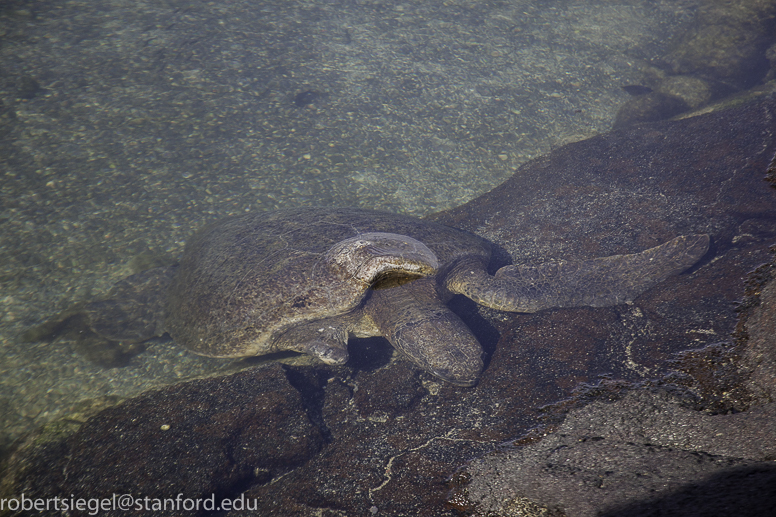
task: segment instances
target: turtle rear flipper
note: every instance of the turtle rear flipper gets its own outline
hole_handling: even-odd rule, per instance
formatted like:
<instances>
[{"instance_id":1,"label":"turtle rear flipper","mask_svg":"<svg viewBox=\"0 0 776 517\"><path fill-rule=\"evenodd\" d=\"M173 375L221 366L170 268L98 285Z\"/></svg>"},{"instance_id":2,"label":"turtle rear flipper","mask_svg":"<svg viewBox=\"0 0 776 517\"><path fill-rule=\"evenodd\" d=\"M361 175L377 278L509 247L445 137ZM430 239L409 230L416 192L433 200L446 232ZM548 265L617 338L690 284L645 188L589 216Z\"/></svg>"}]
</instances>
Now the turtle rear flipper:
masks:
<instances>
[{"instance_id":1,"label":"turtle rear flipper","mask_svg":"<svg viewBox=\"0 0 776 517\"><path fill-rule=\"evenodd\" d=\"M67 327L70 321L77 316L83 319L85 303L81 302L74 305L41 323L24 331L20 337L21 342L25 343L46 342L52 341L67 331Z\"/></svg>"},{"instance_id":2,"label":"turtle rear flipper","mask_svg":"<svg viewBox=\"0 0 776 517\"><path fill-rule=\"evenodd\" d=\"M506 266L500 269L494 277L489 277L483 268L465 264L461 265L448 277L447 286L452 292L463 294L479 304L499 310L513 312L536 312L547 308L587 306L599 307L615 305L631 301L643 292L672 275L677 274L694 265L708 250L710 239L708 235L690 235L678 237L659 246L634 254L612 256L579 261L560 261L541 264L537 266Z\"/></svg>"},{"instance_id":3,"label":"turtle rear flipper","mask_svg":"<svg viewBox=\"0 0 776 517\"><path fill-rule=\"evenodd\" d=\"M175 267L160 267L138 273L118 282L109 292L105 299L87 303L80 302L21 335L24 342L50 341L61 337L71 342L77 352L93 362L108 368L126 366L131 358L145 350L144 341L164 333L162 324L167 287L174 272Z\"/></svg>"},{"instance_id":4,"label":"turtle rear flipper","mask_svg":"<svg viewBox=\"0 0 776 517\"><path fill-rule=\"evenodd\" d=\"M138 343L164 334L164 309L167 291L176 268L176 266L155 268L131 275L115 284L104 299L86 304L83 310L93 331L109 340Z\"/></svg>"},{"instance_id":5,"label":"turtle rear flipper","mask_svg":"<svg viewBox=\"0 0 776 517\"><path fill-rule=\"evenodd\" d=\"M56 340L61 340L74 348L75 352L101 367L108 368L122 367L128 365L131 358L145 350L145 345L141 343L125 343L105 338L93 330L89 317L84 308L88 304L80 303L73 306L40 324L25 331L21 336L22 342L30 343L35 342L52 342Z\"/></svg>"}]
</instances>

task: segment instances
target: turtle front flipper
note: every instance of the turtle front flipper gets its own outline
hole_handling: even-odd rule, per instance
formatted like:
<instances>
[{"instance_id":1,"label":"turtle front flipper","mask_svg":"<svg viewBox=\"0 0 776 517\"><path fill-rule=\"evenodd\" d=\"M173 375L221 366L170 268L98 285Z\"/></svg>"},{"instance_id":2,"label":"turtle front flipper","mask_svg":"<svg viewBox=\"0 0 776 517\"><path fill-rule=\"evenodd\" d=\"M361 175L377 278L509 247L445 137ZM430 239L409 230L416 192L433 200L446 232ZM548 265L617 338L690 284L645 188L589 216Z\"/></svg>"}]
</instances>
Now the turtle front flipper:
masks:
<instances>
[{"instance_id":1,"label":"turtle front flipper","mask_svg":"<svg viewBox=\"0 0 776 517\"><path fill-rule=\"evenodd\" d=\"M672 275L677 274L694 265L708 250L710 239L708 235L691 235L678 237L659 246L634 254L612 256L579 261L562 261L545 263L537 266L506 266L498 270L495 276L489 276L481 264L461 263L447 276L447 286L450 291L464 295L481 305L502 311L531 313L548 308L587 306L599 307L615 305L631 301L643 292Z\"/></svg>"},{"instance_id":2,"label":"turtle front flipper","mask_svg":"<svg viewBox=\"0 0 776 517\"><path fill-rule=\"evenodd\" d=\"M139 343L164 334L164 308L167 290L177 266L154 268L134 274L116 283L111 289L105 299L86 304L83 311L87 316L92 330L106 339L131 343Z\"/></svg>"},{"instance_id":3,"label":"turtle front flipper","mask_svg":"<svg viewBox=\"0 0 776 517\"><path fill-rule=\"evenodd\" d=\"M299 324L283 332L273 339L272 350L279 351L288 350L313 356L325 364L336 365L344 365L348 360L349 356L347 348L348 337L350 329L355 323L355 315L342 315L344 316L323 319L303 324Z\"/></svg>"},{"instance_id":4,"label":"turtle front flipper","mask_svg":"<svg viewBox=\"0 0 776 517\"><path fill-rule=\"evenodd\" d=\"M474 386L483 370L482 351L480 344L462 320L445 306L438 297L434 278L422 278L399 287L375 290L363 309L382 335L398 350L410 359L413 363L443 380L459 386Z\"/></svg>"}]
</instances>

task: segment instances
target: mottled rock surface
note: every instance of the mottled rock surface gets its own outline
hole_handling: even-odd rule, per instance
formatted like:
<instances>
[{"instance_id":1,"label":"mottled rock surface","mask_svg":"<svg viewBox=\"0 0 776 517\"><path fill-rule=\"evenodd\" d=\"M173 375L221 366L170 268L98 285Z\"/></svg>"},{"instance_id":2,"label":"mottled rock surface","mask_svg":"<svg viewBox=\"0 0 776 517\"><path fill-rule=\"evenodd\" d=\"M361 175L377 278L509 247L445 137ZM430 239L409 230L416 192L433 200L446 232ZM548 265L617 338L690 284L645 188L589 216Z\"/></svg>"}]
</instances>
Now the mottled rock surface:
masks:
<instances>
[{"instance_id":1,"label":"mottled rock surface","mask_svg":"<svg viewBox=\"0 0 776 517\"><path fill-rule=\"evenodd\" d=\"M613 404L595 403L571 413L557 431L537 444L506 452L498 452L469 464L465 475L473 479L466 489L469 503L479 516L494 511L501 515L510 515L505 509L513 499L524 498L555 512L577 517L604 515L727 515L770 516L776 503L776 405L770 404L742 414L710 416L682 406L666 393L635 392Z\"/></svg>"},{"instance_id":2,"label":"mottled rock surface","mask_svg":"<svg viewBox=\"0 0 776 517\"><path fill-rule=\"evenodd\" d=\"M739 357L737 367L742 386L749 391L752 408L742 413L712 415L688 408L686 402L668 392L634 391L613 404L595 402L581 409L571 411L557 431L539 443L492 453L472 462L458 476L469 482L456 490L452 499L477 514L520 515L512 512L518 502L531 508L538 515L545 511L553 515L600 516L680 515L685 516L725 515L772 516L776 505L776 405L773 394L776 389L776 338L773 333L776 311L776 283L770 263L753 274L749 281L751 290L742 310L733 357Z\"/></svg>"},{"instance_id":3,"label":"mottled rock surface","mask_svg":"<svg viewBox=\"0 0 776 517\"><path fill-rule=\"evenodd\" d=\"M738 366L744 377L743 386L751 396L754 404L762 404L776 401L776 340L773 333L776 328L776 281L773 280L776 272L776 262L763 266L750 276L748 296L742 310L737 330L738 346L740 357ZM771 172L776 174L776 166Z\"/></svg>"}]
</instances>

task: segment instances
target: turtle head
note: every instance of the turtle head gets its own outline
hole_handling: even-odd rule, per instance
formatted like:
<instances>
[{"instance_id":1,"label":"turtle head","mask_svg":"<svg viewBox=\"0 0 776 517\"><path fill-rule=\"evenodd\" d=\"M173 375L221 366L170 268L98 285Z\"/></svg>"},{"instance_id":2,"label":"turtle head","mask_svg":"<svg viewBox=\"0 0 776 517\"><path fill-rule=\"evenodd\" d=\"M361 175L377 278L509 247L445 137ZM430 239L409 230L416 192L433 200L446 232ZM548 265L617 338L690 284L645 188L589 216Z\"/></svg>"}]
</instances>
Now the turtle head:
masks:
<instances>
[{"instance_id":1,"label":"turtle head","mask_svg":"<svg viewBox=\"0 0 776 517\"><path fill-rule=\"evenodd\" d=\"M340 241L327 251L326 258L335 267L341 268L351 277L373 288L390 287L402 284L413 279L435 274L438 268L438 261L435 254L421 242L410 237L398 234L378 232L370 232Z\"/></svg>"},{"instance_id":2,"label":"turtle head","mask_svg":"<svg viewBox=\"0 0 776 517\"><path fill-rule=\"evenodd\" d=\"M449 383L463 387L473 387L478 381L483 369L482 348L480 344L463 321L440 302L440 305L417 305L421 312L413 314L413 319L403 320L410 311L404 306L399 305L403 310L397 319L388 320L388 325L383 324L381 329L394 347L402 352L414 363L433 375Z\"/></svg>"}]
</instances>

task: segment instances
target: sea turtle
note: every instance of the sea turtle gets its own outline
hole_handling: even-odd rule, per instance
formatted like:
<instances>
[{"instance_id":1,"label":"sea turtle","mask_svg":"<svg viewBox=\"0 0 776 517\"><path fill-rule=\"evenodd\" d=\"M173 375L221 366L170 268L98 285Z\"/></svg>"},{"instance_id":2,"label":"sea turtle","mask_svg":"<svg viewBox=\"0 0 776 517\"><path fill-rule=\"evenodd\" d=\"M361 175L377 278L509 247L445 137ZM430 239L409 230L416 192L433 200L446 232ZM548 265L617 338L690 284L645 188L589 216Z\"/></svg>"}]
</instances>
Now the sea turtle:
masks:
<instances>
[{"instance_id":1,"label":"sea turtle","mask_svg":"<svg viewBox=\"0 0 776 517\"><path fill-rule=\"evenodd\" d=\"M475 385L483 368L481 346L466 325L445 304L454 294L462 294L481 305L504 311L533 312L552 307L605 306L628 302L653 285L692 266L708 251L708 235L682 236L640 253L577 261L556 261L533 266L504 266L492 277L487 271L492 246L483 238L443 225L407 216L352 208L301 208L254 213L225 218L199 231L189 241L178 265L140 272L118 283L106 299L82 307L88 323L97 334L114 341L140 342L168 331L174 341L198 354L215 357L245 357L287 350L313 355L327 364L343 364L348 360L347 337L383 336L420 368L448 382L462 386Z\"/></svg>"}]
</instances>

